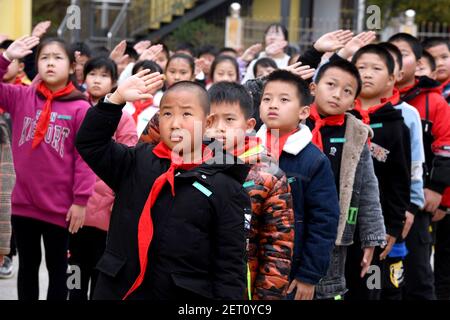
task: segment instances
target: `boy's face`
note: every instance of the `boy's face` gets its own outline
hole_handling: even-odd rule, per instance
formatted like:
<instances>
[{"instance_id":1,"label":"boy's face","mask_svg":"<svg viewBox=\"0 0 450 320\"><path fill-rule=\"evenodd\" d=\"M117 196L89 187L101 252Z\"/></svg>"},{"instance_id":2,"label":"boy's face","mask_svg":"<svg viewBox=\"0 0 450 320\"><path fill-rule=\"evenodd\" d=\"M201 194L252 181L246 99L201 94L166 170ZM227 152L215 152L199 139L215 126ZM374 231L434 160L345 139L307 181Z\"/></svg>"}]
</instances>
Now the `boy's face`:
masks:
<instances>
[{"instance_id":1,"label":"boy's face","mask_svg":"<svg viewBox=\"0 0 450 320\"><path fill-rule=\"evenodd\" d=\"M351 108L356 97L357 85L357 79L349 73L337 68L331 68L326 70L318 83L312 83L310 86L312 95L314 95L318 113L324 116L330 116L343 114Z\"/></svg>"},{"instance_id":2,"label":"boy's face","mask_svg":"<svg viewBox=\"0 0 450 320\"><path fill-rule=\"evenodd\" d=\"M258 66L257 68L255 77L258 78L267 76L271 73L276 70L275 68L268 66L266 67L262 66Z\"/></svg>"},{"instance_id":3,"label":"boy's face","mask_svg":"<svg viewBox=\"0 0 450 320\"><path fill-rule=\"evenodd\" d=\"M260 115L261 119L266 125L268 129L280 129L280 135L288 133L298 128L299 122L309 117L309 106L303 106L300 100L298 90L294 84L282 81L271 81L266 84L261 101L260 108Z\"/></svg>"},{"instance_id":4,"label":"boy's face","mask_svg":"<svg viewBox=\"0 0 450 320\"><path fill-rule=\"evenodd\" d=\"M84 76L83 71L84 67L86 63L89 59L89 57L85 55L80 55L75 64L75 72L76 78L78 83L83 83Z\"/></svg>"},{"instance_id":5,"label":"boy's face","mask_svg":"<svg viewBox=\"0 0 450 320\"><path fill-rule=\"evenodd\" d=\"M409 44L404 41L394 41L393 43L400 51L402 55L403 69L403 79L397 83L401 84L412 81L414 79L418 61L417 61L413 51Z\"/></svg>"},{"instance_id":6,"label":"boy's face","mask_svg":"<svg viewBox=\"0 0 450 320\"><path fill-rule=\"evenodd\" d=\"M365 53L359 57L355 64L360 74L362 81L362 89L360 95L362 98L371 99L379 97L382 98L391 95L394 83L394 75L389 75L387 67L384 61L382 61L378 55L371 53Z\"/></svg>"},{"instance_id":7,"label":"boy's face","mask_svg":"<svg viewBox=\"0 0 450 320\"><path fill-rule=\"evenodd\" d=\"M99 69L94 69L89 72L86 76L85 82L86 82L88 92L92 97L97 99L102 97L111 92L113 83L110 73L104 68L97 68Z\"/></svg>"},{"instance_id":8,"label":"boy's face","mask_svg":"<svg viewBox=\"0 0 450 320\"><path fill-rule=\"evenodd\" d=\"M160 109L159 127L161 140L173 151L175 147L178 153L186 154L194 151L197 147L201 147L202 139L205 126L206 115L201 105L200 99L197 97L198 93L196 90L189 90L182 88L166 93L161 100Z\"/></svg>"},{"instance_id":9,"label":"boy's face","mask_svg":"<svg viewBox=\"0 0 450 320\"><path fill-rule=\"evenodd\" d=\"M428 60L424 57L422 57L418 62L416 71L415 75L418 76L426 76L432 79L436 79L436 72L432 70L431 66Z\"/></svg>"},{"instance_id":10,"label":"boy's face","mask_svg":"<svg viewBox=\"0 0 450 320\"><path fill-rule=\"evenodd\" d=\"M215 103L211 104L211 117L212 121L207 125L207 135L209 138L213 138L222 142L226 150L230 151L234 150L236 146L243 146L246 134L254 129L256 122L255 118L246 119L246 118L238 102L234 103L228 103L224 102L222 103Z\"/></svg>"},{"instance_id":11,"label":"boy's face","mask_svg":"<svg viewBox=\"0 0 450 320\"><path fill-rule=\"evenodd\" d=\"M23 71L24 65L24 64L20 62L16 59L14 59L9 65L6 73L3 77L3 82L10 83L8 82L13 82L19 74L19 73Z\"/></svg>"},{"instance_id":12,"label":"boy's face","mask_svg":"<svg viewBox=\"0 0 450 320\"><path fill-rule=\"evenodd\" d=\"M171 61L167 66L166 74L166 81L167 87L171 87L174 84L181 81L193 81L194 77L190 66L188 62L184 59L180 58L176 58Z\"/></svg>"},{"instance_id":13,"label":"boy's face","mask_svg":"<svg viewBox=\"0 0 450 320\"><path fill-rule=\"evenodd\" d=\"M436 79L440 82L444 82L450 79L450 52L448 46L446 44L442 44L435 46L428 49L427 50L433 57L435 59L436 67Z\"/></svg>"}]
</instances>

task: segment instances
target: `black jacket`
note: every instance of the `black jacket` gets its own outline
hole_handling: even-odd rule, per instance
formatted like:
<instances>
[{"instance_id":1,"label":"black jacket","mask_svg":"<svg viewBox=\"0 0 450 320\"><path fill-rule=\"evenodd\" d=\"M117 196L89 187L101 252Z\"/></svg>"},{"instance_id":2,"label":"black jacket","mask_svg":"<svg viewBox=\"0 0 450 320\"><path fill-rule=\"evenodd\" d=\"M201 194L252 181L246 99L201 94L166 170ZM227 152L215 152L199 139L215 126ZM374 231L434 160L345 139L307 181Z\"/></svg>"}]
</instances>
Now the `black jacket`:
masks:
<instances>
[{"instance_id":1,"label":"black jacket","mask_svg":"<svg viewBox=\"0 0 450 320\"><path fill-rule=\"evenodd\" d=\"M410 199L411 177L411 157L409 131L404 122L401 112L393 107L391 103L389 103L370 115L370 125L374 132L374 136L371 140L370 149L374 163L374 168L379 184L380 199L386 227L386 233L399 239L401 235L405 218L405 213L409 207ZM355 110L351 112L356 116L361 119L360 114Z\"/></svg>"},{"instance_id":2,"label":"black jacket","mask_svg":"<svg viewBox=\"0 0 450 320\"><path fill-rule=\"evenodd\" d=\"M201 299L242 299L245 291L246 268L245 253L244 214L251 211L250 200L242 186L250 167L234 164L203 164L190 171L175 172L175 197L173 197L168 182L162 189L151 211L154 228L154 233L148 256L148 265L143 283L128 299L182 300ZM111 139L120 120L122 106L102 102L89 110L77 136L76 146L80 154L97 175L111 187L117 196L112 211L106 249L96 268L100 271L93 299L122 299L139 275L137 229L139 218L154 181L169 168L170 160L157 158L152 151L153 145L139 144L133 148L116 143Z\"/></svg>"}]
</instances>

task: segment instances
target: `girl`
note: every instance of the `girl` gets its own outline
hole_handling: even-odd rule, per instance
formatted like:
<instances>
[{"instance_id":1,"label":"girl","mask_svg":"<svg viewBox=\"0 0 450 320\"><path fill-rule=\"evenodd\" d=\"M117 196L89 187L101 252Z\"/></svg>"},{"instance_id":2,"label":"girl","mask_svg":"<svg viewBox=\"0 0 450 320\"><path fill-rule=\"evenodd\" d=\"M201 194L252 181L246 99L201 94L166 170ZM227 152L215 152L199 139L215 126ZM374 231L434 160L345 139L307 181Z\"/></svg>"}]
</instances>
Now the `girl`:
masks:
<instances>
[{"instance_id":1,"label":"girl","mask_svg":"<svg viewBox=\"0 0 450 320\"><path fill-rule=\"evenodd\" d=\"M278 68L274 60L268 57L264 58L258 59L254 65L253 71L255 75L255 78L259 78L264 77L268 75L272 72L276 70Z\"/></svg>"},{"instance_id":2,"label":"girl","mask_svg":"<svg viewBox=\"0 0 450 320\"><path fill-rule=\"evenodd\" d=\"M217 57L214 61L211 67L211 75L213 83L224 81L229 82L239 82L240 77L239 74L239 66L235 58L228 56L223 55Z\"/></svg>"},{"instance_id":3,"label":"girl","mask_svg":"<svg viewBox=\"0 0 450 320\"><path fill-rule=\"evenodd\" d=\"M19 254L18 295L19 300L37 300L39 295L39 279L38 275L41 258L41 238L43 238L49 281L47 300L67 300L66 274L67 268L68 231L75 234L83 224L87 201L91 194L96 177L81 158L74 147L76 134L89 106L83 94L75 89L74 81L74 57L63 40L57 39L47 39L37 48L36 57L40 79L35 86L16 86L0 83L0 103L11 116L14 129L12 139L13 158L17 177L12 196L12 222ZM32 48L39 44L39 38L25 36L12 43L0 58L0 78L4 75L11 61L15 59L21 59L32 52Z\"/></svg>"},{"instance_id":4,"label":"girl","mask_svg":"<svg viewBox=\"0 0 450 320\"><path fill-rule=\"evenodd\" d=\"M112 206L114 201L114 193L104 182L97 177L93 194L89 199L87 204L84 228L70 238L70 264L79 266L81 273L81 279L80 288L70 290L69 295L69 300L86 301L88 297L87 293L90 287L90 297L92 297L97 277L96 265L105 250L107 232L108 230ZM111 92L117 81L118 76L116 64L110 59L106 57L99 57L91 59L87 62L84 68L84 77L87 90L92 105L97 104L101 98ZM121 118L117 129L113 138L118 142L130 146L134 146L137 142L136 126L132 117L125 111Z\"/></svg>"},{"instance_id":5,"label":"girl","mask_svg":"<svg viewBox=\"0 0 450 320\"><path fill-rule=\"evenodd\" d=\"M182 81L194 81L195 77L195 64L194 59L190 56L186 54L182 53L177 53L171 56L167 64L165 72L166 82L165 82L167 89L177 82Z\"/></svg>"}]
</instances>

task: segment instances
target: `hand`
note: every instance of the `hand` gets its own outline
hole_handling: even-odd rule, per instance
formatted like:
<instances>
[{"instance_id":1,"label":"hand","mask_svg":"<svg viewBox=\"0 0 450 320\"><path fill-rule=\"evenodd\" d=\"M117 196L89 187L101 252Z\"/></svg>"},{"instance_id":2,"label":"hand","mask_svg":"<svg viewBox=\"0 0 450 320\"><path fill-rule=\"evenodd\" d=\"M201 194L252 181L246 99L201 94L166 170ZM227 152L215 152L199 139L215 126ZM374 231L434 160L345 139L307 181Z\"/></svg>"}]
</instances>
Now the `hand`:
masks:
<instances>
[{"instance_id":1,"label":"hand","mask_svg":"<svg viewBox=\"0 0 450 320\"><path fill-rule=\"evenodd\" d=\"M110 57L117 65L118 66L124 63L124 62L128 57L129 56L125 54L126 48L127 45L126 40L122 40L119 44L117 44L110 54Z\"/></svg>"},{"instance_id":2,"label":"hand","mask_svg":"<svg viewBox=\"0 0 450 320\"><path fill-rule=\"evenodd\" d=\"M369 44L376 39L376 33L373 31L366 31L368 32L363 32L354 37L349 41L346 44L340 51L339 49L338 55L344 59L348 59L353 56L355 52L359 50L362 47Z\"/></svg>"},{"instance_id":3,"label":"hand","mask_svg":"<svg viewBox=\"0 0 450 320\"><path fill-rule=\"evenodd\" d=\"M262 50L262 44L258 43L256 44L255 44L246 49L244 53L242 54L240 58L248 64L249 63L256 58L257 54Z\"/></svg>"},{"instance_id":4,"label":"hand","mask_svg":"<svg viewBox=\"0 0 450 320\"><path fill-rule=\"evenodd\" d=\"M406 212L405 216L406 218L405 223L403 228L402 233L401 235L403 239L407 239L406 238L411 228L414 221L414 215L411 213L407 211Z\"/></svg>"},{"instance_id":5,"label":"hand","mask_svg":"<svg viewBox=\"0 0 450 320\"><path fill-rule=\"evenodd\" d=\"M311 284L301 282L301 281L294 279L291 283L288 289L287 293L290 294L296 287L296 291L294 299L297 300L312 300L314 296L315 288L315 286Z\"/></svg>"},{"instance_id":6,"label":"hand","mask_svg":"<svg viewBox=\"0 0 450 320\"><path fill-rule=\"evenodd\" d=\"M344 47L345 44L352 39L353 33L351 30L339 30L330 32L323 35L312 45L317 51L322 52L333 52Z\"/></svg>"},{"instance_id":7,"label":"hand","mask_svg":"<svg viewBox=\"0 0 450 320\"><path fill-rule=\"evenodd\" d=\"M34 27L31 35L34 36L41 38L47 31L48 29L51 25L51 21L47 20L48 21L44 21L40 22Z\"/></svg>"},{"instance_id":8,"label":"hand","mask_svg":"<svg viewBox=\"0 0 450 320\"><path fill-rule=\"evenodd\" d=\"M386 236L386 242L387 242L386 246L385 246L383 251L380 255L380 260L384 260L390 252L392 249L392 248L396 241L396 238L388 234Z\"/></svg>"},{"instance_id":9,"label":"hand","mask_svg":"<svg viewBox=\"0 0 450 320\"><path fill-rule=\"evenodd\" d=\"M265 48L265 51L268 56L276 56L282 53L283 53L284 48L288 45L288 42L284 40L282 41L277 41L269 45Z\"/></svg>"},{"instance_id":10,"label":"hand","mask_svg":"<svg viewBox=\"0 0 450 320\"><path fill-rule=\"evenodd\" d=\"M116 90L109 98L110 102L116 104L122 104L127 101L132 102L139 100L145 100L154 97L149 93L162 87L163 85L164 76L157 72L148 74L151 70L145 69L130 77L120 84Z\"/></svg>"},{"instance_id":11,"label":"hand","mask_svg":"<svg viewBox=\"0 0 450 320\"><path fill-rule=\"evenodd\" d=\"M11 61L15 59L20 59L32 53L32 48L39 44L39 38L34 36L23 36L12 43L4 53L7 59Z\"/></svg>"},{"instance_id":12,"label":"hand","mask_svg":"<svg viewBox=\"0 0 450 320\"><path fill-rule=\"evenodd\" d=\"M147 40L142 40L144 41L139 41L139 42L135 44L133 48L135 49L139 56L148 48L150 47L151 43L151 41Z\"/></svg>"},{"instance_id":13,"label":"hand","mask_svg":"<svg viewBox=\"0 0 450 320\"><path fill-rule=\"evenodd\" d=\"M306 80L313 77L315 72L315 69L310 67L309 65L301 66L302 62L297 62L284 68L284 69L293 73L305 80Z\"/></svg>"},{"instance_id":14,"label":"hand","mask_svg":"<svg viewBox=\"0 0 450 320\"><path fill-rule=\"evenodd\" d=\"M360 277L363 278L366 274L371 264L373 257L375 247L367 247L363 249L364 253L361 263L362 271L361 269Z\"/></svg>"},{"instance_id":15,"label":"hand","mask_svg":"<svg viewBox=\"0 0 450 320\"><path fill-rule=\"evenodd\" d=\"M438 208L440 204L442 199L442 195L432 190L425 188L424 190L425 200L425 204L424 211L431 213L434 213Z\"/></svg>"},{"instance_id":16,"label":"hand","mask_svg":"<svg viewBox=\"0 0 450 320\"><path fill-rule=\"evenodd\" d=\"M437 222L441 220L445 217L447 213L444 211L440 209L437 209L434 213L432 217L432 222Z\"/></svg>"},{"instance_id":17,"label":"hand","mask_svg":"<svg viewBox=\"0 0 450 320\"><path fill-rule=\"evenodd\" d=\"M208 67L209 66L210 68L210 64L206 59L202 58L200 58L195 60L195 72L194 72L196 76L201 72L204 72L205 74L206 77L207 75L205 71Z\"/></svg>"},{"instance_id":18,"label":"hand","mask_svg":"<svg viewBox=\"0 0 450 320\"><path fill-rule=\"evenodd\" d=\"M154 45L147 49L143 51L139 58L140 61L145 60L157 61L156 60L156 59L159 53L162 52L163 48L164 47L160 44L156 44L158 45Z\"/></svg>"},{"instance_id":19,"label":"hand","mask_svg":"<svg viewBox=\"0 0 450 320\"><path fill-rule=\"evenodd\" d=\"M70 221L69 228L69 232L73 234L77 232L83 225L84 224L86 207L73 204L70 208L66 217L66 222Z\"/></svg>"}]
</instances>

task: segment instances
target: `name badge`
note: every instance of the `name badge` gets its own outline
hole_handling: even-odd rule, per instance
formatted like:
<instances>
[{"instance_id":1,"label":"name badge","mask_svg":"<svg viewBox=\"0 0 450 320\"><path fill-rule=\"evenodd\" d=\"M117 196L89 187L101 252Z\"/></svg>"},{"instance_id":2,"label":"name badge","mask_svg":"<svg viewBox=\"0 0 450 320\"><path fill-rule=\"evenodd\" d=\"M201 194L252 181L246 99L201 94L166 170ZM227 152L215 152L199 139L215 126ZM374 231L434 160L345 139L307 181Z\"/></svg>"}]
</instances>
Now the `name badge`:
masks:
<instances>
[{"instance_id":1,"label":"name badge","mask_svg":"<svg viewBox=\"0 0 450 320\"><path fill-rule=\"evenodd\" d=\"M208 197L210 197L212 193L211 191L204 186L198 182L197 181L193 183L193 186L201 192Z\"/></svg>"},{"instance_id":2,"label":"name badge","mask_svg":"<svg viewBox=\"0 0 450 320\"><path fill-rule=\"evenodd\" d=\"M370 127L373 129L381 128L383 127L383 123L373 123L375 124L370 124Z\"/></svg>"},{"instance_id":3,"label":"name badge","mask_svg":"<svg viewBox=\"0 0 450 320\"><path fill-rule=\"evenodd\" d=\"M346 138L330 138L330 143L344 143L346 142Z\"/></svg>"}]
</instances>

